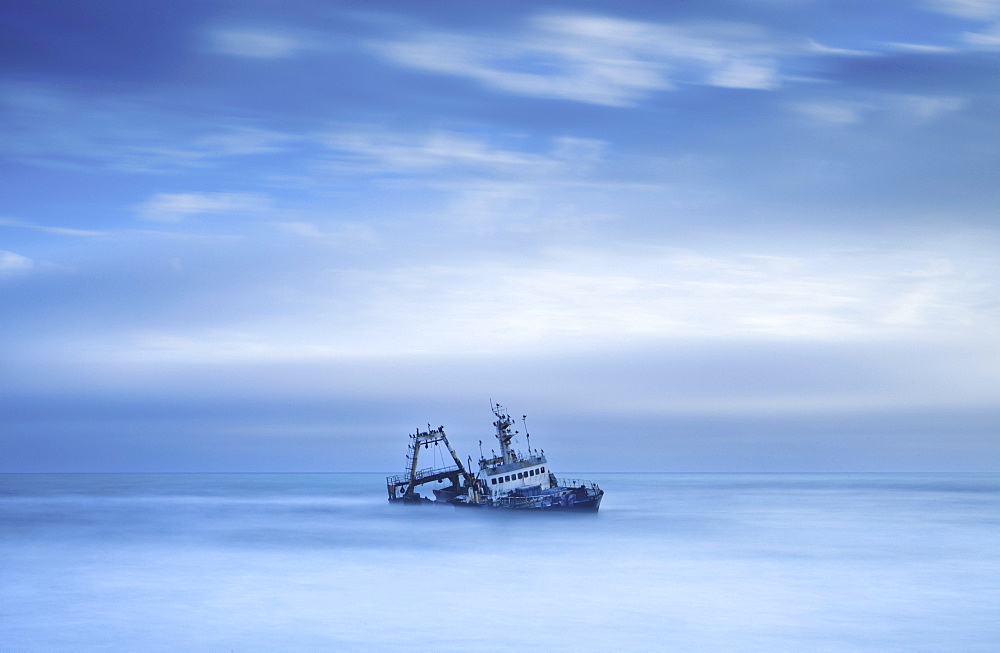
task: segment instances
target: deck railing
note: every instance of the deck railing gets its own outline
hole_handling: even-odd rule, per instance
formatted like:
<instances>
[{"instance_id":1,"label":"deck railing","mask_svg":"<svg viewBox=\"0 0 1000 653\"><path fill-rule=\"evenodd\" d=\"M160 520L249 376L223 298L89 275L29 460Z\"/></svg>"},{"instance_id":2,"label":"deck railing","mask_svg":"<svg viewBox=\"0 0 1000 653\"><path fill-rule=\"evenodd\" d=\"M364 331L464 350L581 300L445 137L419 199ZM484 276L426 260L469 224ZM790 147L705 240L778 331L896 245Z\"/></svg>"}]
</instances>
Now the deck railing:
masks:
<instances>
[{"instance_id":1,"label":"deck railing","mask_svg":"<svg viewBox=\"0 0 1000 653\"><path fill-rule=\"evenodd\" d=\"M439 468L427 468L416 471L415 480L418 484L421 479L442 475L456 474L461 473L462 470L456 466L447 466ZM387 477L387 485L398 485L409 481L409 473Z\"/></svg>"},{"instance_id":2,"label":"deck railing","mask_svg":"<svg viewBox=\"0 0 1000 653\"><path fill-rule=\"evenodd\" d=\"M581 486L588 489L599 490L599 486L595 482L584 480L557 477L557 485L560 487L564 487L573 489L577 489Z\"/></svg>"}]
</instances>

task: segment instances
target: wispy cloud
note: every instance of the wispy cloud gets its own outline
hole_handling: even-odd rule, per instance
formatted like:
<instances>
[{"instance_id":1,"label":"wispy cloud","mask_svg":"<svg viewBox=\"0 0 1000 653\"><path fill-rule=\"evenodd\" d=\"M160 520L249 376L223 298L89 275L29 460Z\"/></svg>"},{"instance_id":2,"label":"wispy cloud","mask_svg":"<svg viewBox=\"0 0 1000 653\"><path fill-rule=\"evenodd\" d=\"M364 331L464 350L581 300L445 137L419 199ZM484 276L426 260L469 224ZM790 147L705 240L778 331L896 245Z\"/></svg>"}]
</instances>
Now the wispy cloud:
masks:
<instances>
[{"instance_id":1,"label":"wispy cloud","mask_svg":"<svg viewBox=\"0 0 1000 653\"><path fill-rule=\"evenodd\" d=\"M866 93L855 99L846 99L842 98L801 101L791 105L792 110L815 124L829 126L842 126L859 124L877 117L887 122L913 126L921 126L938 120L948 115L962 110L967 104L967 100L961 97L945 96L932 96L909 94Z\"/></svg>"},{"instance_id":2,"label":"wispy cloud","mask_svg":"<svg viewBox=\"0 0 1000 653\"><path fill-rule=\"evenodd\" d=\"M961 97L941 96L901 95L896 97L893 108L906 120L915 124L923 124L934 121L945 116L962 110L967 104L967 100Z\"/></svg>"},{"instance_id":3,"label":"wispy cloud","mask_svg":"<svg viewBox=\"0 0 1000 653\"><path fill-rule=\"evenodd\" d=\"M0 250L0 276L14 275L27 272L33 269L34 265L34 261L30 258L10 251Z\"/></svg>"},{"instance_id":4,"label":"wispy cloud","mask_svg":"<svg viewBox=\"0 0 1000 653\"><path fill-rule=\"evenodd\" d=\"M1000 18L1000 1L996 0L924 0L924 5L933 10L940 12L965 18L986 20Z\"/></svg>"},{"instance_id":5,"label":"wispy cloud","mask_svg":"<svg viewBox=\"0 0 1000 653\"><path fill-rule=\"evenodd\" d=\"M197 215L244 214L254 214L267 207L269 203L267 196L251 193L161 193L154 196L136 208L137 215L140 219L158 222L179 222L188 217Z\"/></svg>"},{"instance_id":6,"label":"wispy cloud","mask_svg":"<svg viewBox=\"0 0 1000 653\"><path fill-rule=\"evenodd\" d=\"M1000 22L996 22L1000 17L1000 0L925 0L925 5L930 9L943 13L971 20L987 21L992 22L981 31L965 31L961 37L962 42L973 48L991 50L1000 49Z\"/></svg>"},{"instance_id":7,"label":"wispy cloud","mask_svg":"<svg viewBox=\"0 0 1000 653\"><path fill-rule=\"evenodd\" d=\"M872 109L871 104L841 100L829 100L827 101L815 101L799 102L792 105L793 110L816 124L827 125L849 125L861 122L865 113Z\"/></svg>"},{"instance_id":8,"label":"wispy cloud","mask_svg":"<svg viewBox=\"0 0 1000 653\"><path fill-rule=\"evenodd\" d=\"M758 28L740 24L704 24L680 26L575 14L546 14L534 18L523 32L504 36L428 33L411 38L373 43L372 47L389 60L426 71L469 78L503 92L613 106L631 106L652 92L672 89L679 83L695 83L734 88L774 89L780 82L776 59L781 49Z\"/></svg>"},{"instance_id":9,"label":"wispy cloud","mask_svg":"<svg viewBox=\"0 0 1000 653\"><path fill-rule=\"evenodd\" d=\"M213 30L209 36L209 48L213 51L220 53L234 56L264 59L281 59L291 57L311 47L311 43L307 40L287 34L263 29L245 29L229 28Z\"/></svg>"},{"instance_id":10,"label":"wispy cloud","mask_svg":"<svg viewBox=\"0 0 1000 653\"><path fill-rule=\"evenodd\" d=\"M534 178L568 174L586 169L600 161L605 145L601 140L580 138L558 138L542 143L533 142L526 138L494 133L488 135L451 130L438 130L428 133L387 132L383 129L342 129L319 136L333 154L331 165L344 174L391 174L426 175L430 174L467 175L494 178Z\"/></svg>"},{"instance_id":11,"label":"wispy cloud","mask_svg":"<svg viewBox=\"0 0 1000 653\"><path fill-rule=\"evenodd\" d=\"M974 47L989 50L1000 50L1000 23L995 23L984 31L980 32L967 32L963 34L964 41Z\"/></svg>"},{"instance_id":12,"label":"wispy cloud","mask_svg":"<svg viewBox=\"0 0 1000 653\"><path fill-rule=\"evenodd\" d=\"M201 136L194 138L191 143L191 150L204 158L225 157L273 153L285 150L291 144L299 139L295 135L269 130L247 127L229 127L224 129L213 130Z\"/></svg>"},{"instance_id":13,"label":"wispy cloud","mask_svg":"<svg viewBox=\"0 0 1000 653\"><path fill-rule=\"evenodd\" d=\"M926 54L947 54L955 52L956 48L952 46L937 45L914 43L889 42L885 44L889 49L907 52L912 52Z\"/></svg>"},{"instance_id":14,"label":"wispy cloud","mask_svg":"<svg viewBox=\"0 0 1000 653\"><path fill-rule=\"evenodd\" d=\"M379 240L376 230L372 226L361 223L338 223L320 224L310 221L295 220L274 222L274 226L284 232L310 240L335 244L367 245L376 244Z\"/></svg>"},{"instance_id":15,"label":"wispy cloud","mask_svg":"<svg viewBox=\"0 0 1000 653\"><path fill-rule=\"evenodd\" d=\"M0 226L10 227L33 230L58 235L88 237L101 235L106 232L101 231L43 225L34 224L21 220L6 218L0 218Z\"/></svg>"},{"instance_id":16,"label":"wispy cloud","mask_svg":"<svg viewBox=\"0 0 1000 653\"><path fill-rule=\"evenodd\" d=\"M869 50L862 50L839 48L824 45L812 39L807 39L807 44L806 49L811 52L822 55L830 55L852 57L866 57L879 56L880 53Z\"/></svg>"},{"instance_id":17,"label":"wispy cloud","mask_svg":"<svg viewBox=\"0 0 1000 653\"><path fill-rule=\"evenodd\" d=\"M233 157L267 154L287 149L296 141L295 137L281 132L236 124L227 119L191 118L159 104L155 98L87 94L68 91L52 85L11 83L0 85L0 109L6 117L0 125L0 156L44 167L91 171L94 167L140 173L211 167Z\"/></svg>"}]
</instances>

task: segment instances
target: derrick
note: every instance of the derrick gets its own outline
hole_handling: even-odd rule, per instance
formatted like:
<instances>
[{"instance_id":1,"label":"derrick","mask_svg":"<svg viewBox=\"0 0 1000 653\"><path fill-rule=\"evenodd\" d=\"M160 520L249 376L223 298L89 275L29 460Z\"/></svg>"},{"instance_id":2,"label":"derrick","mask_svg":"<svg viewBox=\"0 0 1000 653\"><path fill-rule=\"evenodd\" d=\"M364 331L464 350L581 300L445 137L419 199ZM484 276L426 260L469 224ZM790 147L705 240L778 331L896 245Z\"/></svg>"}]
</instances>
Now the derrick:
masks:
<instances>
[{"instance_id":1,"label":"derrick","mask_svg":"<svg viewBox=\"0 0 1000 653\"><path fill-rule=\"evenodd\" d=\"M447 438L442 425L432 430L429 425L426 431L417 429L416 433L410 434L410 443L407 456L408 470L406 474L389 477L386 482L390 501L416 503L427 499L421 496L417 490L421 485L448 480L451 484L443 489L434 490L435 495L446 500L465 493L467 489L475 485L475 478L465 467ZM437 446L444 446L454 463L441 466L421 468L419 463L421 450L425 451Z\"/></svg>"}]
</instances>

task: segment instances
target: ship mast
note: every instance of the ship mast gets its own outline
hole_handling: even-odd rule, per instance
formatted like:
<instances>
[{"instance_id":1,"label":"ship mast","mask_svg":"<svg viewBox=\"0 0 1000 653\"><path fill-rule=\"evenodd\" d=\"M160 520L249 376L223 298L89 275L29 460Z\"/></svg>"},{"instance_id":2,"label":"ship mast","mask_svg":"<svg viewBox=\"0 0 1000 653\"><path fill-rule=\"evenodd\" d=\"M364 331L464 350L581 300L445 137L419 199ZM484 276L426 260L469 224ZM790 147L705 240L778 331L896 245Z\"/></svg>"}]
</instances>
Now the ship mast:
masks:
<instances>
[{"instance_id":1,"label":"ship mast","mask_svg":"<svg viewBox=\"0 0 1000 653\"><path fill-rule=\"evenodd\" d=\"M502 460L504 464L512 463L517 459L510 446L510 443L513 438L514 434L510 431L510 427L514 422L500 404L493 404L493 413L497 419L493 424L496 429L496 436L500 443Z\"/></svg>"}]
</instances>

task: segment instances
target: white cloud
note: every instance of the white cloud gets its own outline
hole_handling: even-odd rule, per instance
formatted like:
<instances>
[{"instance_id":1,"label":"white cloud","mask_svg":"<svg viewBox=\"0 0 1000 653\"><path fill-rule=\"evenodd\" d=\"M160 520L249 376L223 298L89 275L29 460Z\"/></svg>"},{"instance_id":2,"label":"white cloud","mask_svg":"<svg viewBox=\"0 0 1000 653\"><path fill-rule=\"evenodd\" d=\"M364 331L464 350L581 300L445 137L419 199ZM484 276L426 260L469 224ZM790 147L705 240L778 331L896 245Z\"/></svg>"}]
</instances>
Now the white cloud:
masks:
<instances>
[{"instance_id":1,"label":"white cloud","mask_svg":"<svg viewBox=\"0 0 1000 653\"><path fill-rule=\"evenodd\" d=\"M896 97L896 109L901 116L912 123L921 124L934 121L948 114L962 110L967 104L967 100L957 97L941 96L900 95Z\"/></svg>"},{"instance_id":2,"label":"white cloud","mask_svg":"<svg viewBox=\"0 0 1000 653\"><path fill-rule=\"evenodd\" d=\"M426 135L408 136L374 133L341 134L335 137L334 144L339 148L353 154L376 160L385 167L400 170L426 170L453 167L502 168L529 165L538 160L526 153L492 147L484 140L452 132L440 131Z\"/></svg>"},{"instance_id":3,"label":"white cloud","mask_svg":"<svg viewBox=\"0 0 1000 653\"><path fill-rule=\"evenodd\" d=\"M11 275L30 271L34 266L34 261L29 258L11 251L0 250L0 275Z\"/></svg>"},{"instance_id":4,"label":"white cloud","mask_svg":"<svg viewBox=\"0 0 1000 653\"><path fill-rule=\"evenodd\" d=\"M440 130L429 133L394 133L379 129L354 129L323 134L320 138L333 152L335 157L332 168L344 174L402 173L420 175L448 172L452 176L472 175L509 178L530 179L578 174L601 161L605 144L599 140L578 138L558 138L539 145L518 137L487 137L480 134ZM533 147L542 152L531 151Z\"/></svg>"},{"instance_id":5,"label":"white cloud","mask_svg":"<svg viewBox=\"0 0 1000 653\"><path fill-rule=\"evenodd\" d=\"M1000 17L1000 0L925 0L925 5L929 8L940 12L965 18L989 20Z\"/></svg>"},{"instance_id":6,"label":"white cloud","mask_svg":"<svg viewBox=\"0 0 1000 653\"><path fill-rule=\"evenodd\" d=\"M88 237L101 235L105 233L100 231L42 225L38 225L19 220L4 218L0 218L0 226L14 227L18 228L27 229L58 235Z\"/></svg>"},{"instance_id":7,"label":"white cloud","mask_svg":"<svg viewBox=\"0 0 1000 653\"><path fill-rule=\"evenodd\" d=\"M255 213L267 206L268 200L265 196L249 193L161 193L154 196L136 208L137 216L144 220L159 222L179 222L191 215L240 213L247 214Z\"/></svg>"},{"instance_id":8,"label":"white cloud","mask_svg":"<svg viewBox=\"0 0 1000 653\"><path fill-rule=\"evenodd\" d=\"M848 125L861 122L863 116L873 108L865 103L835 100L837 101L823 101L803 102L792 105L792 109L815 123L826 125Z\"/></svg>"},{"instance_id":9,"label":"white cloud","mask_svg":"<svg viewBox=\"0 0 1000 653\"><path fill-rule=\"evenodd\" d=\"M270 59L289 58L310 47L308 43L300 39L284 34L271 31L248 29L220 29L212 32L210 36L210 48L214 51L224 54L251 58Z\"/></svg>"},{"instance_id":10,"label":"white cloud","mask_svg":"<svg viewBox=\"0 0 1000 653\"><path fill-rule=\"evenodd\" d=\"M854 57L865 57L878 56L878 52L836 48L824 45L812 39L807 39L807 49L812 52L823 55L830 55Z\"/></svg>"},{"instance_id":11,"label":"white cloud","mask_svg":"<svg viewBox=\"0 0 1000 653\"><path fill-rule=\"evenodd\" d=\"M733 88L767 90L779 87L779 79L776 70L772 62L737 59L711 72L707 78L710 85L727 88Z\"/></svg>"},{"instance_id":12,"label":"white cloud","mask_svg":"<svg viewBox=\"0 0 1000 653\"><path fill-rule=\"evenodd\" d=\"M948 96L934 96L891 94L868 94L863 100L832 100L800 102L791 105L792 110L820 125L840 126L856 124L878 116L890 121L917 127L932 122L963 109L968 104L964 98Z\"/></svg>"},{"instance_id":13,"label":"white cloud","mask_svg":"<svg viewBox=\"0 0 1000 653\"><path fill-rule=\"evenodd\" d=\"M890 42L885 44L892 49L913 52L929 54L947 54L957 51L953 47L912 43Z\"/></svg>"},{"instance_id":14,"label":"white cloud","mask_svg":"<svg viewBox=\"0 0 1000 653\"><path fill-rule=\"evenodd\" d=\"M263 154L281 151L295 138L288 134L274 131L252 128L230 128L223 131L216 131L197 138L193 140L193 147L207 157Z\"/></svg>"},{"instance_id":15,"label":"white cloud","mask_svg":"<svg viewBox=\"0 0 1000 653\"><path fill-rule=\"evenodd\" d=\"M555 42L516 43L455 35L436 34L406 42L380 44L378 48L385 56L399 63L433 72L471 78L502 91L530 96L570 100L615 106L628 106L648 91L671 88L672 84L662 74L659 65L625 54L600 53L601 47L567 46Z\"/></svg>"},{"instance_id":16,"label":"white cloud","mask_svg":"<svg viewBox=\"0 0 1000 653\"><path fill-rule=\"evenodd\" d=\"M422 35L412 39L373 44L382 55L398 63L436 73L467 77L504 92L614 106L631 106L651 92L672 89L679 81L737 88L771 89L777 86L780 78L774 60L780 49L763 32L749 25L709 24L677 26L584 15L548 14L536 17L525 32L504 38L441 33Z\"/></svg>"},{"instance_id":17,"label":"white cloud","mask_svg":"<svg viewBox=\"0 0 1000 653\"><path fill-rule=\"evenodd\" d=\"M996 23L983 32L966 32L963 36L964 41L977 48L992 50L1000 49L1000 23Z\"/></svg>"},{"instance_id":18,"label":"white cloud","mask_svg":"<svg viewBox=\"0 0 1000 653\"><path fill-rule=\"evenodd\" d=\"M92 171L95 167L133 172L146 172L219 166L227 157L259 155L285 150L296 141L295 137L284 133L221 121L184 116L159 105L156 97L134 97L73 93L42 84L0 83L0 107L5 119L0 122L0 151L7 156L24 163L52 168Z\"/></svg>"},{"instance_id":19,"label":"white cloud","mask_svg":"<svg viewBox=\"0 0 1000 653\"><path fill-rule=\"evenodd\" d=\"M314 241L327 242L337 244L366 245L377 243L379 239L376 232L370 225L358 223L335 223L322 226L310 221L282 221L273 223L275 227L287 233Z\"/></svg>"}]
</instances>

